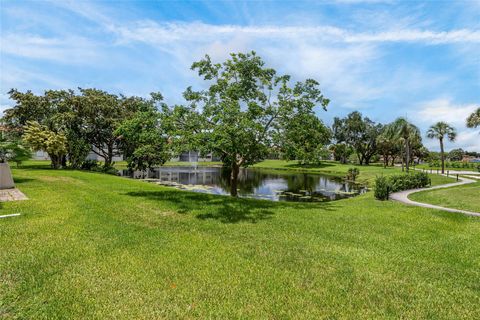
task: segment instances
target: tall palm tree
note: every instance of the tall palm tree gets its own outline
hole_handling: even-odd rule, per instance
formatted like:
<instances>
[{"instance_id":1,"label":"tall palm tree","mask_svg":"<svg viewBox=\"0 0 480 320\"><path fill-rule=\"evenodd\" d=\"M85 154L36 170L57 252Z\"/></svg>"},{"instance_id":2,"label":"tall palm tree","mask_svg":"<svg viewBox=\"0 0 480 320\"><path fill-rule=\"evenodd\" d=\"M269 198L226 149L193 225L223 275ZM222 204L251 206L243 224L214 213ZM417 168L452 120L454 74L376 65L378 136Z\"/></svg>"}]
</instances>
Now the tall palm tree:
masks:
<instances>
[{"instance_id":1,"label":"tall palm tree","mask_svg":"<svg viewBox=\"0 0 480 320\"><path fill-rule=\"evenodd\" d=\"M409 122L403 118L398 118L392 123L388 127L389 133L397 139L397 140L402 142L403 146L403 151L405 154L405 159L406 171L409 172L409 166L411 159L411 147L413 141L421 141L420 130L414 125ZM402 158L402 164L403 162L403 156ZM403 165L402 168L403 171Z\"/></svg>"},{"instance_id":2,"label":"tall palm tree","mask_svg":"<svg viewBox=\"0 0 480 320\"><path fill-rule=\"evenodd\" d=\"M441 155L442 171L442 175L444 172L444 139L446 138L450 141L454 141L457 134L455 128L444 122L439 122L431 126L427 133L427 137L433 139L438 139L440 143Z\"/></svg>"},{"instance_id":3,"label":"tall palm tree","mask_svg":"<svg viewBox=\"0 0 480 320\"><path fill-rule=\"evenodd\" d=\"M471 128L475 128L480 126L480 108L477 109L477 110L470 115L467 119L467 127Z\"/></svg>"}]
</instances>

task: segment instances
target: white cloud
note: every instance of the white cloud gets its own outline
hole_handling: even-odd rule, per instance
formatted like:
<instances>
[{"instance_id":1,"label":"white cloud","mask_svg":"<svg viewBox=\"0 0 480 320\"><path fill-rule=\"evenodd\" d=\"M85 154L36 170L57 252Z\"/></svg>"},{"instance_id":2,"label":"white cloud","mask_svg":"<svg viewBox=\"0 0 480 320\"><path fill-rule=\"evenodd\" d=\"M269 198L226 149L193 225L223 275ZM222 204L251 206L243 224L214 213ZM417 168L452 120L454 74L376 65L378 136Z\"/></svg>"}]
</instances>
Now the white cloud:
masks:
<instances>
[{"instance_id":1,"label":"white cloud","mask_svg":"<svg viewBox=\"0 0 480 320\"><path fill-rule=\"evenodd\" d=\"M450 99L444 98L437 99L421 103L417 107L416 120L420 122L432 124L441 121L447 122L454 126L461 127L465 127L466 118L479 106L475 104L454 104Z\"/></svg>"},{"instance_id":2,"label":"white cloud","mask_svg":"<svg viewBox=\"0 0 480 320\"><path fill-rule=\"evenodd\" d=\"M480 31L465 29L446 31L439 31L411 29L404 29L375 32L353 32L333 26L249 26L227 25L215 25L198 22L188 23L159 23L149 20L143 20L127 26L119 26L111 30L118 34L121 41L140 41L153 44L167 44L177 41L191 41L200 42L212 39L223 39L230 38L234 35L242 35L255 38L275 39L290 39L307 38L313 40L328 40L332 42L357 43L402 42L420 42L429 44L466 43L480 43Z\"/></svg>"},{"instance_id":3,"label":"white cloud","mask_svg":"<svg viewBox=\"0 0 480 320\"><path fill-rule=\"evenodd\" d=\"M232 52L255 50L264 58L268 65L291 75L296 80L312 77L320 81L324 94L332 100L332 107L363 108L374 105L376 100L388 100L385 108L405 102L405 91L413 104L418 96L429 97L453 77L447 72L430 70L422 65L393 61L389 48L391 43L405 43L417 45L449 45L453 53L459 56L457 67L463 63L467 69L478 64L477 52L480 42L480 30L468 28L445 31L436 31L419 10L419 15L394 12L377 10L354 10L358 14L357 21L340 21L347 24L327 25L333 20L321 20L324 25L253 25L247 26L223 24L219 25L196 22L173 22L167 23L150 20L130 20L134 13L114 15L116 8L86 1L51 1L63 14L66 9L82 21L78 25L58 13L58 20L50 26L48 19L41 19L43 29L50 29L50 37L39 36L34 28L24 27L25 23L0 35L1 54L59 62L65 64L86 64L97 73L90 75L92 85L104 85L101 69L119 69L118 77L106 85L119 86L124 90L156 88L181 100L180 92L188 85L200 85L195 73L189 70L191 63L209 53L215 61L222 61ZM45 88L49 86L60 87L63 78L68 78L67 72L52 74L49 69L43 74L37 70L23 74L18 69L11 72L2 71L3 82L1 88L8 88L21 81L27 87L34 85ZM74 83L83 76L74 74L70 77ZM131 77L127 69L135 69L135 78ZM364 1L360 0L339 0L348 3ZM445 114L449 114L449 101L445 99L447 107ZM35 16L35 12L28 11L24 14ZM435 102L435 106L442 105L440 100ZM88 25L83 24L83 19L88 19ZM37 21L29 26L39 25ZM439 109L434 114L444 112Z\"/></svg>"},{"instance_id":4,"label":"white cloud","mask_svg":"<svg viewBox=\"0 0 480 320\"><path fill-rule=\"evenodd\" d=\"M479 106L475 104L456 104L447 98L439 98L419 104L412 120L417 123L421 123L426 130L429 126L441 121L446 122L456 128L458 134L456 140L453 142L445 141L446 150L457 148L461 148L465 150L474 151L480 151L480 136L478 130L467 129L465 123L467 117ZM425 137L424 142L429 149L435 150L439 149L438 141L436 140L429 139Z\"/></svg>"},{"instance_id":5,"label":"white cloud","mask_svg":"<svg viewBox=\"0 0 480 320\"><path fill-rule=\"evenodd\" d=\"M464 130L466 131L460 131L455 142L455 146L456 145L462 146L463 150L469 150L473 151L480 152L480 135L478 131L468 130Z\"/></svg>"},{"instance_id":6,"label":"white cloud","mask_svg":"<svg viewBox=\"0 0 480 320\"><path fill-rule=\"evenodd\" d=\"M73 63L79 63L86 64L91 63L93 59L97 59L99 57L97 53L97 45L85 38L75 36L71 36L67 38L49 38L28 34L11 33L2 35L0 39L0 50L1 54L8 54L22 57L47 60L52 60L56 62L72 64Z\"/></svg>"}]
</instances>

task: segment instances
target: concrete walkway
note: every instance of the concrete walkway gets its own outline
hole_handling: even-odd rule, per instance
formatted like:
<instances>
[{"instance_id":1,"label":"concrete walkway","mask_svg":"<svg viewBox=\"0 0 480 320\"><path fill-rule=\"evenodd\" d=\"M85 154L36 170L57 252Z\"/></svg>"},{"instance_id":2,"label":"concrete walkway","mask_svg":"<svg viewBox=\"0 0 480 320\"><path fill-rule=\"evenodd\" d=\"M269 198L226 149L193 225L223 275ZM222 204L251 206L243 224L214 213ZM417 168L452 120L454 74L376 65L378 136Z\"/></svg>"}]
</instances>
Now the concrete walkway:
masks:
<instances>
[{"instance_id":1,"label":"concrete walkway","mask_svg":"<svg viewBox=\"0 0 480 320\"><path fill-rule=\"evenodd\" d=\"M464 175L465 177L474 179L479 180L480 180L480 175L475 176L471 175Z\"/></svg>"},{"instance_id":2,"label":"concrete walkway","mask_svg":"<svg viewBox=\"0 0 480 320\"><path fill-rule=\"evenodd\" d=\"M18 189L14 188L10 189L4 189L0 190L0 202L12 201L27 200L29 199Z\"/></svg>"},{"instance_id":3,"label":"concrete walkway","mask_svg":"<svg viewBox=\"0 0 480 320\"><path fill-rule=\"evenodd\" d=\"M410 205L441 210L457 213L460 213L472 216L476 216L480 217L480 212L475 212L457 209L449 208L444 207L425 203L417 202L409 199L408 196L411 194L418 192L432 190L457 186L477 182L474 180L462 177L459 177L459 182L440 185L428 188L411 189L393 193L390 195L390 199L394 200Z\"/></svg>"}]
</instances>

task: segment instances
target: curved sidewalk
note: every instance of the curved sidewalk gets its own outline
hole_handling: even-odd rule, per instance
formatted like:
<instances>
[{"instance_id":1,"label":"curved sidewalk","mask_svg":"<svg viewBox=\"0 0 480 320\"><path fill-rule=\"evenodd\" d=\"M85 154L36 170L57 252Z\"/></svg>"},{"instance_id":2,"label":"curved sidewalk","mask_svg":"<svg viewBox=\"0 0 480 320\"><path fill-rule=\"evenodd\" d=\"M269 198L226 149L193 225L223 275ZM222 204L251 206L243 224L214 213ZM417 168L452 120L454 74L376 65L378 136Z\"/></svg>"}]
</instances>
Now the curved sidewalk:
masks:
<instances>
[{"instance_id":1,"label":"curved sidewalk","mask_svg":"<svg viewBox=\"0 0 480 320\"><path fill-rule=\"evenodd\" d=\"M459 177L459 182L440 185L428 188L411 189L393 193L390 195L390 199L398 201L407 204L422 207L435 209L447 211L456 213L460 213L472 216L476 216L480 217L480 212L475 212L457 209L443 207L426 203L417 202L409 199L408 197L409 195L417 192L426 191L457 186L468 184L476 182L475 180Z\"/></svg>"}]
</instances>

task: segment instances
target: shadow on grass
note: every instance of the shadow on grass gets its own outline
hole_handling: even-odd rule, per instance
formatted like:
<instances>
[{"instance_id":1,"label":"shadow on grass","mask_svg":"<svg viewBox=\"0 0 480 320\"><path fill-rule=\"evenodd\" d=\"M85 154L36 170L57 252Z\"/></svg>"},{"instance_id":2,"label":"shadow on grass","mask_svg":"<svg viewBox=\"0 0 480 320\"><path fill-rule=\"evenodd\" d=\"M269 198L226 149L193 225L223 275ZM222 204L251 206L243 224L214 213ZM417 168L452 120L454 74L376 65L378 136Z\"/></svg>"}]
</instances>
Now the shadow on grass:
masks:
<instances>
[{"instance_id":1,"label":"shadow on grass","mask_svg":"<svg viewBox=\"0 0 480 320\"><path fill-rule=\"evenodd\" d=\"M285 166L286 168L309 169L318 169L331 167L335 167L335 164L327 163L321 162L323 163L315 164L302 164L296 163L286 164Z\"/></svg>"},{"instance_id":2,"label":"shadow on grass","mask_svg":"<svg viewBox=\"0 0 480 320\"><path fill-rule=\"evenodd\" d=\"M14 183L17 184L27 183L28 182L34 181L37 179L27 178L22 178L14 177L13 180L14 178Z\"/></svg>"},{"instance_id":3,"label":"shadow on grass","mask_svg":"<svg viewBox=\"0 0 480 320\"><path fill-rule=\"evenodd\" d=\"M334 210L332 202L312 203L306 203L276 202L265 200L245 199L239 198L235 199L228 196L213 195L175 190L160 190L158 191L148 191L128 192L125 195L147 199L151 201L156 201L166 203L176 209L177 212L182 214L195 213L197 218L203 220L217 220L223 223L232 223L245 222L256 223L263 220L270 219L278 210L288 208L294 210L309 208L320 208L324 210Z\"/></svg>"},{"instance_id":4,"label":"shadow on grass","mask_svg":"<svg viewBox=\"0 0 480 320\"><path fill-rule=\"evenodd\" d=\"M59 170L57 169L53 169L50 164L47 164L42 163L38 164L23 164L19 166L13 165L15 166L11 166L11 169L20 170L39 170L37 169L46 170Z\"/></svg>"}]
</instances>

